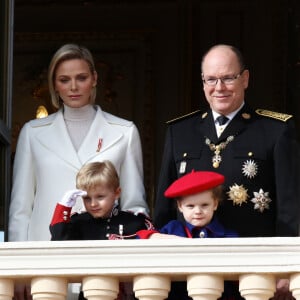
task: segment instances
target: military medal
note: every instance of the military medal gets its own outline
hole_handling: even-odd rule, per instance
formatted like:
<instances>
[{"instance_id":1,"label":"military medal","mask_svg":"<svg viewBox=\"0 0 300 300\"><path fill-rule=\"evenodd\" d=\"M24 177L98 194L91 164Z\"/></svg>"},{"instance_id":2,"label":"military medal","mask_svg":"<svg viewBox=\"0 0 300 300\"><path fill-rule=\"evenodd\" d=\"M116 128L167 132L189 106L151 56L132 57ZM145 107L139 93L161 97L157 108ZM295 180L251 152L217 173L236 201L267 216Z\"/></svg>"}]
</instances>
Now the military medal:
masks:
<instances>
[{"instance_id":1,"label":"military medal","mask_svg":"<svg viewBox=\"0 0 300 300\"><path fill-rule=\"evenodd\" d=\"M123 224L119 224L119 231L120 239L123 239Z\"/></svg>"},{"instance_id":2,"label":"military medal","mask_svg":"<svg viewBox=\"0 0 300 300\"><path fill-rule=\"evenodd\" d=\"M222 160L221 154L221 150L225 149L228 144L235 139L233 135L227 137L226 141L221 143L217 145L211 143L210 139L208 138L205 139L205 144L209 147L211 151L214 151L214 155L212 158L212 163L214 168L218 168Z\"/></svg>"},{"instance_id":3,"label":"military medal","mask_svg":"<svg viewBox=\"0 0 300 300\"><path fill-rule=\"evenodd\" d=\"M186 167L187 163L184 159L183 161L181 161L179 168L179 173L182 174L186 172ZM183 153L183 158L186 158L187 154L188 153Z\"/></svg>"},{"instance_id":4,"label":"military medal","mask_svg":"<svg viewBox=\"0 0 300 300\"><path fill-rule=\"evenodd\" d=\"M234 205L242 205L242 203L247 202L248 195L247 192L248 190L243 187L245 186L241 185L234 184L233 186L229 187L229 191L227 193L228 197L229 195L229 200L232 200Z\"/></svg>"},{"instance_id":5,"label":"military medal","mask_svg":"<svg viewBox=\"0 0 300 300\"><path fill-rule=\"evenodd\" d=\"M242 170L243 175L247 177L248 178L252 179L253 178L257 175L258 167L255 161L251 160L247 160L243 165Z\"/></svg>"},{"instance_id":6,"label":"military medal","mask_svg":"<svg viewBox=\"0 0 300 300\"><path fill-rule=\"evenodd\" d=\"M215 148L215 150L214 155L212 159L213 165L214 168L218 168L220 163L222 160L220 153L220 145L217 145Z\"/></svg>"},{"instance_id":7,"label":"military medal","mask_svg":"<svg viewBox=\"0 0 300 300\"><path fill-rule=\"evenodd\" d=\"M102 146L103 139L101 138L99 138L97 146L96 152L100 152L100 150Z\"/></svg>"},{"instance_id":8,"label":"military medal","mask_svg":"<svg viewBox=\"0 0 300 300\"><path fill-rule=\"evenodd\" d=\"M183 161L180 163L179 172L181 174L185 173L186 169L186 161Z\"/></svg>"},{"instance_id":9,"label":"military medal","mask_svg":"<svg viewBox=\"0 0 300 300\"><path fill-rule=\"evenodd\" d=\"M254 208L255 210L259 210L262 213L265 209L269 209L269 203L272 201L269 196L269 192L264 192L263 189L260 189L259 192L254 192L254 198L250 199L252 200L250 201L254 203Z\"/></svg>"}]
</instances>

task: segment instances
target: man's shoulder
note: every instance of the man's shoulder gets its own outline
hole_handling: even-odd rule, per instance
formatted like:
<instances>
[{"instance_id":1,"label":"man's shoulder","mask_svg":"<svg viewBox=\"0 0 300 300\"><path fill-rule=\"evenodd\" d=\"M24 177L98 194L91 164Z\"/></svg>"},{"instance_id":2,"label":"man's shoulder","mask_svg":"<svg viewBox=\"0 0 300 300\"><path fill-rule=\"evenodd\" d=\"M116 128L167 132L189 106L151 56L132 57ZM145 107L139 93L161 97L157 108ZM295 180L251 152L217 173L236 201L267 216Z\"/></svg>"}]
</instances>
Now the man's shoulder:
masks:
<instances>
[{"instance_id":1,"label":"man's shoulder","mask_svg":"<svg viewBox=\"0 0 300 300\"><path fill-rule=\"evenodd\" d=\"M286 122L292 118L293 118L293 115L273 111L264 109L256 109L255 112L258 115L262 117L264 117L270 119L277 120L282 122Z\"/></svg>"},{"instance_id":2,"label":"man's shoulder","mask_svg":"<svg viewBox=\"0 0 300 300\"><path fill-rule=\"evenodd\" d=\"M180 116L172 119L166 122L169 126L170 125L182 122L195 118L197 118L203 114L204 113L200 110L197 110L190 113L183 115Z\"/></svg>"}]
</instances>

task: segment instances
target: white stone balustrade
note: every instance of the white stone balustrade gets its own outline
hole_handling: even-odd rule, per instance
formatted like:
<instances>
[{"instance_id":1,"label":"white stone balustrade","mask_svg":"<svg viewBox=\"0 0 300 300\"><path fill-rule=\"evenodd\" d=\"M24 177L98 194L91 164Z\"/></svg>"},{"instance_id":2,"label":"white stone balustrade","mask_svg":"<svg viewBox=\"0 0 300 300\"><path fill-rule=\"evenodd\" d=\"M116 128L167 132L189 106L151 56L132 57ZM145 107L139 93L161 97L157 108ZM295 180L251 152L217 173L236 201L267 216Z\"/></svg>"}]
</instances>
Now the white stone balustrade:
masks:
<instances>
[{"instance_id":1,"label":"white stone balustrade","mask_svg":"<svg viewBox=\"0 0 300 300\"><path fill-rule=\"evenodd\" d=\"M42 277L37 277L32 279L31 282L31 292L33 300L43 300L50 299L63 300L66 298L67 292L67 285L68 283L66 278L41 276Z\"/></svg>"},{"instance_id":2,"label":"white stone balustrade","mask_svg":"<svg viewBox=\"0 0 300 300\"><path fill-rule=\"evenodd\" d=\"M150 299L155 300L153 299L159 300L166 299L170 290L171 281L169 276L163 275L151 274L153 275L141 275L134 277L134 282L133 289L135 293L135 296L140 300L146 300Z\"/></svg>"},{"instance_id":3,"label":"white stone balustrade","mask_svg":"<svg viewBox=\"0 0 300 300\"><path fill-rule=\"evenodd\" d=\"M239 287L240 293L245 299L250 300L267 300L272 297L273 297L274 293L276 290L276 280L274 275L266 274L245 274L240 276L239 281Z\"/></svg>"},{"instance_id":4,"label":"white stone balustrade","mask_svg":"<svg viewBox=\"0 0 300 300\"><path fill-rule=\"evenodd\" d=\"M222 276L211 274L195 274L191 275L188 275L187 280L187 285L188 295L194 299L192 300L215 300L219 298L221 296L224 289L224 280Z\"/></svg>"},{"instance_id":5,"label":"white stone balustrade","mask_svg":"<svg viewBox=\"0 0 300 300\"><path fill-rule=\"evenodd\" d=\"M87 276L89 277L84 277L82 281L82 289L84 293L85 298L89 300L113 300L117 298L119 290L119 282L117 278L118 277L100 276Z\"/></svg>"},{"instance_id":6,"label":"white stone balustrade","mask_svg":"<svg viewBox=\"0 0 300 300\"><path fill-rule=\"evenodd\" d=\"M290 279L290 289L296 299L300 300L300 237L290 238L236 238L214 239L179 239L145 240L85 241L43 242L14 242L0 243L0 300L12 300L14 284L22 283L31 284L31 291L34 300L64 300L66 296L68 283L81 283L85 296L89 300L112 300L117 297L119 289L119 282L132 282L136 297L142 300L160 300L165 299L170 289L170 281L186 280L188 293L195 300L215 300L221 295L225 280L235 280L239 281L240 294L248 300L266 300L274 295L276 279Z\"/></svg>"}]
</instances>

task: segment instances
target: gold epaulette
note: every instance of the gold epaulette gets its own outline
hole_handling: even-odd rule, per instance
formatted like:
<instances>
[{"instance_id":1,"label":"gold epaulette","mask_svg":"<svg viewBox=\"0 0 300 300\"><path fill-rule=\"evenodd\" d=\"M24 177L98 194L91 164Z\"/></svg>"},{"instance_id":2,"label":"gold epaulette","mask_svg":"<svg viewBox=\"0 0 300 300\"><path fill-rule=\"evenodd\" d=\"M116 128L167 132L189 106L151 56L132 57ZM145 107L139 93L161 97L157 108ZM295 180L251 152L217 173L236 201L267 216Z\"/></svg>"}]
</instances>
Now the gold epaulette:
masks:
<instances>
[{"instance_id":1,"label":"gold epaulette","mask_svg":"<svg viewBox=\"0 0 300 300\"><path fill-rule=\"evenodd\" d=\"M175 118L166 122L168 124L170 124L177 121L182 120L186 118L196 114L200 112L200 110L198 110L193 112L192 112L188 114Z\"/></svg>"},{"instance_id":2,"label":"gold epaulette","mask_svg":"<svg viewBox=\"0 0 300 300\"><path fill-rule=\"evenodd\" d=\"M294 116L291 115L277 112L275 112L263 109L257 109L255 112L260 115L272 118L285 122Z\"/></svg>"}]
</instances>

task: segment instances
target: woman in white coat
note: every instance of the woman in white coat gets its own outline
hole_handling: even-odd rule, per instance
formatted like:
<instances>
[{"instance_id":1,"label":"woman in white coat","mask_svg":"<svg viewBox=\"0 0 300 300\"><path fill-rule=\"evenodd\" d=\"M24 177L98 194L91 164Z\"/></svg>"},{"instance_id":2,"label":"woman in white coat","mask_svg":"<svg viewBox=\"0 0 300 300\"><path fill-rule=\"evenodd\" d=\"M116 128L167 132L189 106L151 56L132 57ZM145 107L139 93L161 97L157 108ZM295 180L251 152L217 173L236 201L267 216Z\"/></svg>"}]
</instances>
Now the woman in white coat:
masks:
<instances>
[{"instance_id":1,"label":"woman in white coat","mask_svg":"<svg viewBox=\"0 0 300 300\"><path fill-rule=\"evenodd\" d=\"M120 118L102 111L100 107L93 104L96 96L97 75L91 53L85 48L70 43L61 47L54 55L50 63L48 76L49 88L53 105L60 110L46 118L33 120L25 124L20 133L17 146L14 164L12 194L9 212L9 241L19 241L50 240L49 224L57 201L63 196L66 191L75 188L75 178L79 169L87 162L108 160L112 161L119 174L122 192L120 201L121 209L148 214L148 209L145 199L145 192L143 182L143 169L141 145L138 131L134 123Z\"/></svg>"}]
</instances>

